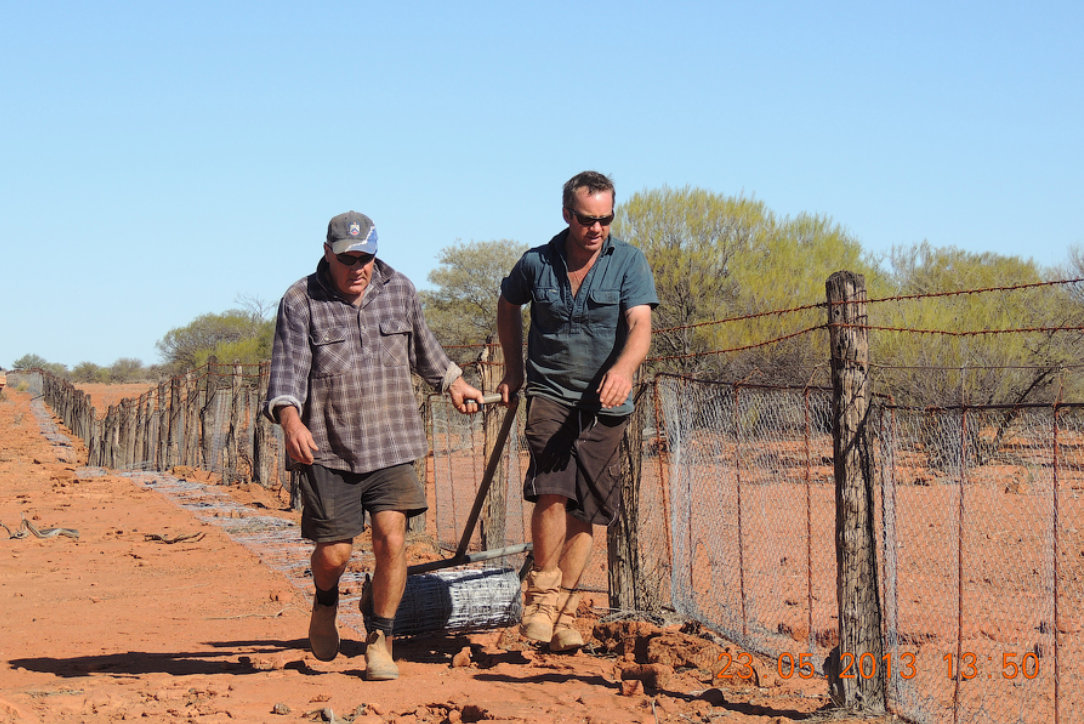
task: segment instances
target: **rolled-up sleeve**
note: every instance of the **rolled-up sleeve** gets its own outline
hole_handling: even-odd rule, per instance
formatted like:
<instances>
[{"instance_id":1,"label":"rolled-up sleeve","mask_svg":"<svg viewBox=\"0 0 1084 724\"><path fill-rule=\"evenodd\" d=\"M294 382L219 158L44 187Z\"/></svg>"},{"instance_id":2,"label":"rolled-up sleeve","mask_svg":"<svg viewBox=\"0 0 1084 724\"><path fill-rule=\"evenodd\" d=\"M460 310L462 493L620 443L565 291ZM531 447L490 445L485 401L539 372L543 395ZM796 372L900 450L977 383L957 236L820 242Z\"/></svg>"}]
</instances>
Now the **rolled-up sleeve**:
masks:
<instances>
[{"instance_id":1,"label":"rolled-up sleeve","mask_svg":"<svg viewBox=\"0 0 1084 724\"><path fill-rule=\"evenodd\" d=\"M450 360L426 323L419 298L415 295L412 300L410 312L413 332L412 368L433 389L443 393L462 373L461 369Z\"/></svg>"},{"instance_id":2,"label":"rolled-up sleeve","mask_svg":"<svg viewBox=\"0 0 1084 724\"><path fill-rule=\"evenodd\" d=\"M308 381L312 355L309 343L310 314L304 293L292 287L280 302L276 323L269 385L263 412L272 421L278 423L277 408L288 405L296 407L299 413L303 411L308 395Z\"/></svg>"}]
</instances>

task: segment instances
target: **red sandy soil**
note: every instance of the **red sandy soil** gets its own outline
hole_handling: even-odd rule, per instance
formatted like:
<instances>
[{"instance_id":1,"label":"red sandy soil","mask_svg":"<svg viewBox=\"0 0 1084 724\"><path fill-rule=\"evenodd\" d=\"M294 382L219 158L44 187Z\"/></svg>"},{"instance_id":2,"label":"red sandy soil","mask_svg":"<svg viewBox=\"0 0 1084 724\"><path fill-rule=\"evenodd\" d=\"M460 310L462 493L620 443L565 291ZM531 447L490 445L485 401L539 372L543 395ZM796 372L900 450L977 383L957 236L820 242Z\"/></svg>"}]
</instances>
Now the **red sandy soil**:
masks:
<instances>
[{"instance_id":1,"label":"red sandy soil","mask_svg":"<svg viewBox=\"0 0 1084 724\"><path fill-rule=\"evenodd\" d=\"M348 632L338 659L319 663L307 650L306 635L310 596L218 527L202 522L158 493L117 475L91 476L81 472L79 463L62 463L31 412L29 393L8 387L0 397L0 522L15 532L23 516L39 528L77 528L80 537L12 538L0 527L0 723L149 721L234 722L459 722L676 722L753 723L892 721L848 718L828 710L826 682L777 678L774 661L756 658L757 681L714 678L712 670L726 646L737 657L737 648L707 633L628 622L599 624L597 610L582 605L579 624L589 639L587 650L563 656L524 644L513 629L399 641L394 648L402 676L395 682L364 682L363 645ZM267 514L297 519L282 493L251 484L228 489L235 500ZM202 534L170 545L149 536L171 539ZM76 457L85 462L85 451L73 440Z\"/></svg>"}]
</instances>

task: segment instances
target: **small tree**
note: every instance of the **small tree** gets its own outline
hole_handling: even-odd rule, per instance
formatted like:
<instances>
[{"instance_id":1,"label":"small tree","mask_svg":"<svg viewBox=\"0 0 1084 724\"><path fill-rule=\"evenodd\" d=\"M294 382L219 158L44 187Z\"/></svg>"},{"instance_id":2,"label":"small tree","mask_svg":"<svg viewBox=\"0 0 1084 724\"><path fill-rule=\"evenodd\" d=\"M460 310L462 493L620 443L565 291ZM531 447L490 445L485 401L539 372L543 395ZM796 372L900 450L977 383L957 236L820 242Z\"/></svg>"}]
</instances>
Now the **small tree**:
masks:
<instances>
[{"instance_id":1,"label":"small tree","mask_svg":"<svg viewBox=\"0 0 1084 724\"><path fill-rule=\"evenodd\" d=\"M483 343L495 330L496 312L501 282L526 250L527 245L508 240L457 242L441 250L438 256L440 266L429 273L427 280L437 288L419 292L428 325L443 345L471 345Z\"/></svg>"},{"instance_id":2,"label":"small tree","mask_svg":"<svg viewBox=\"0 0 1084 724\"><path fill-rule=\"evenodd\" d=\"M218 342L213 349L199 351L195 357L195 366L203 366L212 355L220 362L235 362L245 364L256 364L271 358L273 342L274 324L269 321L263 321L256 335L233 341Z\"/></svg>"},{"instance_id":3,"label":"small tree","mask_svg":"<svg viewBox=\"0 0 1084 724\"><path fill-rule=\"evenodd\" d=\"M15 369L22 369L43 368L49 364L45 358L35 354L26 354L13 362L11 366Z\"/></svg>"},{"instance_id":4,"label":"small tree","mask_svg":"<svg viewBox=\"0 0 1084 724\"><path fill-rule=\"evenodd\" d=\"M266 335L273 335L273 323L250 311L235 309L221 314L203 314L186 326L172 329L155 345L166 361L177 371L193 368L205 361L208 355L214 354L219 345L233 343ZM221 358L233 361L228 356Z\"/></svg>"},{"instance_id":5,"label":"small tree","mask_svg":"<svg viewBox=\"0 0 1084 724\"><path fill-rule=\"evenodd\" d=\"M109 381L113 383L123 383L146 379L147 375L141 360L134 358L118 358L110 367L108 373Z\"/></svg>"},{"instance_id":6,"label":"small tree","mask_svg":"<svg viewBox=\"0 0 1084 724\"><path fill-rule=\"evenodd\" d=\"M71 375L72 381L76 383L104 383L109 381L109 370L89 361L82 361L73 368Z\"/></svg>"},{"instance_id":7,"label":"small tree","mask_svg":"<svg viewBox=\"0 0 1084 724\"><path fill-rule=\"evenodd\" d=\"M1082 350L1080 335L1046 332L968 335L976 331L1066 326L1079 324L1082 302L1073 298L1072 290L1053 286L990 294L965 294L924 298L877 306L870 310L878 325L899 328L938 330L949 334L927 335L880 332L874 339L873 357L884 370L880 383L903 403L923 405L994 404L1051 401L1059 366L1076 363ZM892 293L900 295L926 294L1031 284L1043 281L1043 271L1030 260L991 253L974 253L950 247L936 248L924 242L913 247L893 249L890 259Z\"/></svg>"},{"instance_id":8,"label":"small tree","mask_svg":"<svg viewBox=\"0 0 1084 724\"><path fill-rule=\"evenodd\" d=\"M893 328L937 331L936 335L880 331L875 337L871 357L877 361L878 390L891 393L899 402L914 405L1013 405L1032 402L1052 403L1062 391L1062 369L1077 363L1084 351L1084 341L1078 332L1032 331L1003 334L973 333L1012 329L1033 329L1078 326L1084 306L1073 288L1044 286L992 293L968 293L923 297L871 307L871 324ZM950 247L936 248L926 243L895 250L891 254L893 293L904 296L1035 284L1044 281L1043 271L1030 260L991 253L974 253ZM919 434L934 466L951 471L961 464L959 419L951 416L932 416L924 424ZM995 454L1019 413L1015 407L985 417L991 426L981 437L977 425L968 426L968 456L982 463Z\"/></svg>"},{"instance_id":9,"label":"small tree","mask_svg":"<svg viewBox=\"0 0 1084 724\"><path fill-rule=\"evenodd\" d=\"M67 366L60 363L51 363L39 355L35 354L27 354L13 362L13 368L22 370L38 368L57 376L67 379L69 373Z\"/></svg>"}]
</instances>

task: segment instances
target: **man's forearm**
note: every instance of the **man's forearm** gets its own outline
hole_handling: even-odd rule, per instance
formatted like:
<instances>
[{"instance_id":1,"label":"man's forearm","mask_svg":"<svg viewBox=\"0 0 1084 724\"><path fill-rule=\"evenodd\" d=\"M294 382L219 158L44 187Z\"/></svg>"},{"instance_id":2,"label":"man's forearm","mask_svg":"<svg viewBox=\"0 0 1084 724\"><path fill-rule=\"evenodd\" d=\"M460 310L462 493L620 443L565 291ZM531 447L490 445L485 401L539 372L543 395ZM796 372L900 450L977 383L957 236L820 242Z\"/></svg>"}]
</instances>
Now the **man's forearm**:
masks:
<instances>
[{"instance_id":1,"label":"man's forearm","mask_svg":"<svg viewBox=\"0 0 1084 724\"><path fill-rule=\"evenodd\" d=\"M281 427L285 429L301 422L300 416L296 407L292 405L283 405L275 408L276 416Z\"/></svg>"},{"instance_id":2,"label":"man's forearm","mask_svg":"<svg viewBox=\"0 0 1084 724\"><path fill-rule=\"evenodd\" d=\"M650 307L645 306L631 309L628 314L629 331L623 348L617 359L611 368L633 377L639 367L646 358L650 349L651 337L651 316Z\"/></svg>"}]
</instances>

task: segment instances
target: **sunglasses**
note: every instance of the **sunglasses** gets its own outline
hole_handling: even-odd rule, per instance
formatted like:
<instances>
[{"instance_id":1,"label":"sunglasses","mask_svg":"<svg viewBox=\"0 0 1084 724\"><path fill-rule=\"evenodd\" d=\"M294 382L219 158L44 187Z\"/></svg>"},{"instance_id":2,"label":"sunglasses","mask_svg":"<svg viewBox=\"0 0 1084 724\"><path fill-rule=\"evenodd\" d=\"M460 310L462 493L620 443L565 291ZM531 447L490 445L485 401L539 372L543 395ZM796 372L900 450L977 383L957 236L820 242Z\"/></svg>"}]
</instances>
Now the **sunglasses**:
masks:
<instances>
[{"instance_id":1,"label":"sunglasses","mask_svg":"<svg viewBox=\"0 0 1084 724\"><path fill-rule=\"evenodd\" d=\"M581 214L573 209L568 209L570 213L574 216L579 224L585 227L589 228L593 227L595 223L599 223L603 227L610 226L614 219L614 214L602 217L598 217Z\"/></svg>"},{"instance_id":2,"label":"sunglasses","mask_svg":"<svg viewBox=\"0 0 1084 724\"><path fill-rule=\"evenodd\" d=\"M360 256L355 257L345 253L343 254L336 254L335 257L339 263L349 268L360 262L364 266L370 263L375 258L375 254L363 254Z\"/></svg>"}]
</instances>

